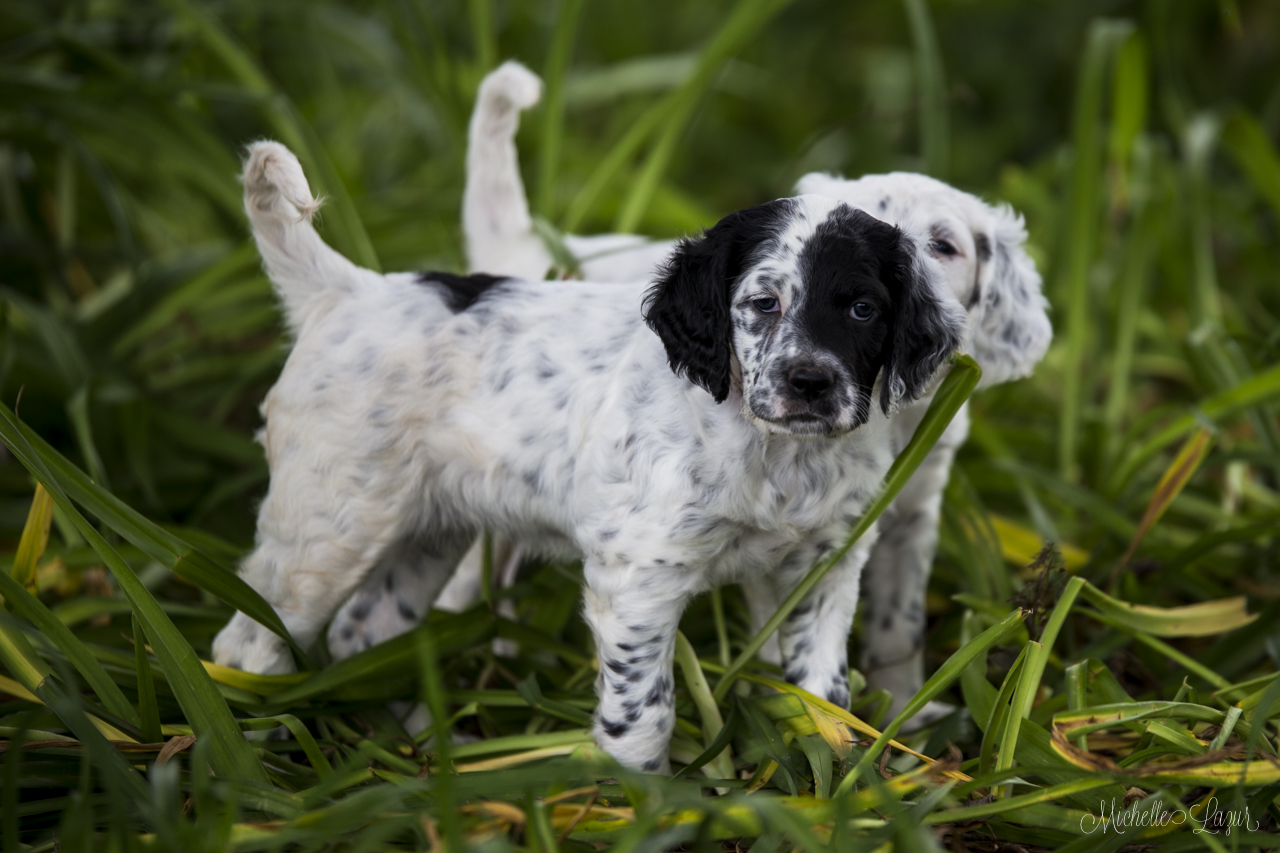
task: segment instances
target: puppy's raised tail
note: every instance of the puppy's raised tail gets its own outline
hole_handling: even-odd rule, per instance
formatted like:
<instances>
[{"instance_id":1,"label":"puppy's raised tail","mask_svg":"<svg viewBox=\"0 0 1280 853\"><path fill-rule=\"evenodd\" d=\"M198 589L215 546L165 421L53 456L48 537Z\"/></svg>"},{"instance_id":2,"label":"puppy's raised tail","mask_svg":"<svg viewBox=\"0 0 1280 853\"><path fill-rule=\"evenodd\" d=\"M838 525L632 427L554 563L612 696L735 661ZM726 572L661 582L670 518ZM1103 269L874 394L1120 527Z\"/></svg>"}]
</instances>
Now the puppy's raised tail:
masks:
<instances>
[{"instance_id":1,"label":"puppy's raised tail","mask_svg":"<svg viewBox=\"0 0 1280 853\"><path fill-rule=\"evenodd\" d=\"M265 268L282 302L289 327L295 334L320 305L333 301L335 296L354 287L365 272L327 245L311 225L311 218L322 202L313 197L299 162L289 149L277 142L259 141L249 146L242 178L245 190L245 207Z\"/></svg>"},{"instance_id":2,"label":"puppy's raised tail","mask_svg":"<svg viewBox=\"0 0 1280 853\"><path fill-rule=\"evenodd\" d=\"M467 176L463 207L463 222L471 270L494 274L540 277L551 261L538 236L534 234L514 140L521 111L535 105L541 97L542 83L538 77L518 62L508 61L492 72L482 81L470 123L467 162Z\"/></svg>"}]
</instances>

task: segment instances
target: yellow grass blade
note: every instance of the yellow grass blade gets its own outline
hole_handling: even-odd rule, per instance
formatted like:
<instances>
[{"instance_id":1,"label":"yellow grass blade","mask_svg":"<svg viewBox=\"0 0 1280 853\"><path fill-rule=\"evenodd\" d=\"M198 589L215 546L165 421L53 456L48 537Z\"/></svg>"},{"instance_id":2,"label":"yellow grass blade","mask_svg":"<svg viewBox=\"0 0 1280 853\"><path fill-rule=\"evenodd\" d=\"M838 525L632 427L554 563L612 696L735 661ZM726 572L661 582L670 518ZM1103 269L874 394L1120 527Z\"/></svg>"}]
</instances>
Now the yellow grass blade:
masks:
<instances>
[{"instance_id":1,"label":"yellow grass blade","mask_svg":"<svg viewBox=\"0 0 1280 853\"><path fill-rule=\"evenodd\" d=\"M1212 435L1208 429L1201 427L1184 444L1157 484L1151 499L1125 553L1112 573L1112 585L1124 566L1128 564L1142 540L1181 492L1207 454L1212 440Z\"/></svg>"},{"instance_id":2,"label":"yellow grass blade","mask_svg":"<svg viewBox=\"0 0 1280 853\"><path fill-rule=\"evenodd\" d=\"M992 514L990 519L997 536L1004 559L1018 568L1026 567L1033 562L1046 543L1038 532L1004 517ZM1060 542L1056 544L1065 561L1066 568L1072 572L1078 571L1088 560L1088 552L1069 543Z\"/></svg>"},{"instance_id":3,"label":"yellow grass blade","mask_svg":"<svg viewBox=\"0 0 1280 853\"><path fill-rule=\"evenodd\" d=\"M37 573L37 565L47 546L53 514L53 500L42 484L37 483L34 496L12 565L12 577L33 593L38 592Z\"/></svg>"}]
</instances>

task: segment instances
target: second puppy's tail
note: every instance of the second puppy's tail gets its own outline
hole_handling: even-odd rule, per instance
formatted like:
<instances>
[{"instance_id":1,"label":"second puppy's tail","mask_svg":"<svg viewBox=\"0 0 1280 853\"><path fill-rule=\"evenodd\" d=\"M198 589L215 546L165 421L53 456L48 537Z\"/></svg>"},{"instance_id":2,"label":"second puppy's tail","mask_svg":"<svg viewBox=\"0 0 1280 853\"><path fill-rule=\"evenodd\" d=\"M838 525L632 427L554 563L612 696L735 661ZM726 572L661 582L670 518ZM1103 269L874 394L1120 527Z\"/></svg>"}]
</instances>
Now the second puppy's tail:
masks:
<instances>
[{"instance_id":1,"label":"second puppy's tail","mask_svg":"<svg viewBox=\"0 0 1280 853\"><path fill-rule=\"evenodd\" d=\"M470 124L467 160L467 176L463 207L463 222L471 270L540 279L550 262L549 256L533 229L514 140L521 111L535 105L541 96L542 84L538 77L518 62L508 61L491 73L481 82Z\"/></svg>"},{"instance_id":2,"label":"second puppy's tail","mask_svg":"<svg viewBox=\"0 0 1280 853\"><path fill-rule=\"evenodd\" d=\"M335 293L352 289L364 272L326 244L311 225L311 217L321 204L312 195L298 160L288 148L276 142L261 141L250 144L243 172L246 211L267 272L282 302L290 329L296 332L320 303L331 300Z\"/></svg>"}]
</instances>

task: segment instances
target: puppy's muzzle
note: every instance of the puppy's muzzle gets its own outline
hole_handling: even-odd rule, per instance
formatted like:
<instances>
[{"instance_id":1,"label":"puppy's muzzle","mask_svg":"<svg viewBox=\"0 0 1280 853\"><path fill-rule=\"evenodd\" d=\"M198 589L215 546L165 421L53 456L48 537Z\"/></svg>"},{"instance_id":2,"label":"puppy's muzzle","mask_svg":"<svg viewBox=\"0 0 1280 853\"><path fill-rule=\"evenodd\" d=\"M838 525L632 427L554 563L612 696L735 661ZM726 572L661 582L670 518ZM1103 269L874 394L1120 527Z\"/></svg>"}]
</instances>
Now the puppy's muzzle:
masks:
<instances>
[{"instance_id":1,"label":"puppy's muzzle","mask_svg":"<svg viewBox=\"0 0 1280 853\"><path fill-rule=\"evenodd\" d=\"M790 388L796 396L807 403L814 403L820 401L829 394L835 383L834 373L829 369L815 365L801 365L792 368L787 375L787 381Z\"/></svg>"}]
</instances>

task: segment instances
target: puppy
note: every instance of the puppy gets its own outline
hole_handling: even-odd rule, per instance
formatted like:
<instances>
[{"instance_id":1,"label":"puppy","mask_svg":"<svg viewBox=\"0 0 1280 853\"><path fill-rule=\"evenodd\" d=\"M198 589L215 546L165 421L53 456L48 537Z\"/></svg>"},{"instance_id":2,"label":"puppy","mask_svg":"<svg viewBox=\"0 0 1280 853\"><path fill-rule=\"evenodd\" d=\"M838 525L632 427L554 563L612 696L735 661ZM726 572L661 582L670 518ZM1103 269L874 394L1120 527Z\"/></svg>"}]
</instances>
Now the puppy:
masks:
<instances>
[{"instance_id":1,"label":"puppy","mask_svg":"<svg viewBox=\"0 0 1280 853\"><path fill-rule=\"evenodd\" d=\"M966 308L969 318L969 350L983 369L981 388L1027 376L1044 355L1052 336L1039 274L1024 248L1026 233L1021 220L1008 207L995 207L937 180L919 174L895 173L850 180L814 173L799 180L798 193L826 195L892 224L918 223L927 233L928 251L942 264L949 292ZM941 501L955 452L968 436L967 405L880 521L881 539L870 559L866 583L861 665L872 689L884 688L894 696L894 715L923 685L924 600L936 548ZM508 62L489 75L481 86L472 122L463 217L471 269L540 279L552 265L552 256L531 226L514 141L520 110L537 103L540 80L518 63ZM566 236L564 245L580 260L582 277L595 281L645 280L674 249L674 242L650 242L638 236L609 234L588 237ZM905 447L931 400L927 395L898 413L892 421L894 454ZM743 584L755 626L763 625L779 603L769 592L749 580ZM932 704L915 721L924 725L948 709ZM778 648L770 642L762 656L778 662ZM458 575L476 577L478 562Z\"/></svg>"},{"instance_id":2,"label":"puppy","mask_svg":"<svg viewBox=\"0 0 1280 853\"><path fill-rule=\"evenodd\" d=\"M388 636L416 623L480 528L489 528L547 554L584 560L585 615L595 638L599 669L595 738L627 766L664 772L674 719L672 653L679 617L689 598L715 585L751 578L783 596L824 553L838 546L880 484L893 456L888 411L922 393L964 336L964 311L946 292L940 267L921 240L836 201L818 195L779 200L728 216L702 236L680 242L653 284L592 284L426 274L381 275L356 267L322 242L307 219L315 204L296 158L280 144L252 145L244 174L246 211L296 342L263 407L270 486L259 513L256 545L240 572L274 607L299 643L309 645L343 602L412 576L392 619L366 621L365 630ZM804 601L779 634L788 679L845 706L849 701L845 647L857 597L857 578L875 537L869 535ZM276 636L238 613L214 640L214 661L265 674L290 670L290 652Z\"/></svg>"}]
</instances>

